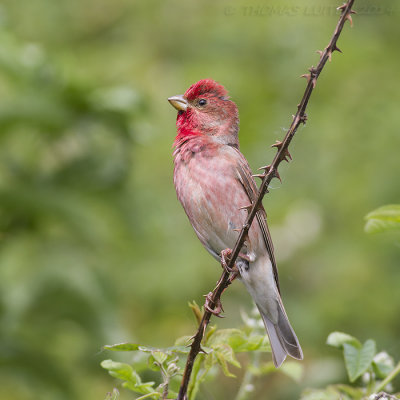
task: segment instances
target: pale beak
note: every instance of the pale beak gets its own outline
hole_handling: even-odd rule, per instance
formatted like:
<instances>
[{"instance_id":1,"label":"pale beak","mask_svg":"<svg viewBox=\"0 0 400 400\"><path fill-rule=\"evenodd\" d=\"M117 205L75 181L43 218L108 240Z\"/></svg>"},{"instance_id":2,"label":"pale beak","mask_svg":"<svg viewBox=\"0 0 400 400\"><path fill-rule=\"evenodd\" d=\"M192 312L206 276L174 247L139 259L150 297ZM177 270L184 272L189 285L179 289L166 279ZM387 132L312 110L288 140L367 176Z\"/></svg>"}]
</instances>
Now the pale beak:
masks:
<instances>
[{"instance_id":1,"label":"pale beak","mask_svg":"<svg viewBox=\"0 0 400 400\"><path fill-rule=\"evenodd\" d=\"M169 98L168 99L171 105L179 111L186 111L188 106L188 102L184 97L183 95L177 95Z\"/></svg>"}]
</instances>

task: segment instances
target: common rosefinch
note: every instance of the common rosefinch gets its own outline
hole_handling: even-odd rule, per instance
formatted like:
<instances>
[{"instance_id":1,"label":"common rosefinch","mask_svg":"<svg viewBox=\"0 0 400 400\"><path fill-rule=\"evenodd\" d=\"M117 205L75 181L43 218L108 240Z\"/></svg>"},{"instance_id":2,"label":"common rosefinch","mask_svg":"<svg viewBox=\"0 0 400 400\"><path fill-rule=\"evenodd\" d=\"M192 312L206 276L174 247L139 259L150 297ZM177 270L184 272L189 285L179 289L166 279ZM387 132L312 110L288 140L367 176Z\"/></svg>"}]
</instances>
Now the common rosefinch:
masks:
<instances>
[{"instance_id":1,"label":"common rosefinch","mask_svg":"<svg viewBox=\"0 0 400 400\"><path fill-rule=\"evenodd\" d=\"M174 157L174 183L178 197L199 239L209 253L220 262L222 250L233 248L238 236L238 229L242 228L248 212L240 208L246 206L254 200L257 190L248 162L239 150L238 131L239 120L237 106L229 98L225 87L210 79L204 79L191 86L184 95L169 97L169 102L178 110ZM240 274L239 278L244 284L256 304L261 315L270 341L275 366L279 367L288 355L299 360L303 358L302 350L286 314L280 295L277 269L270 234L267 226L265 210L261 209L257 214L249 231L248 238L242 248L236 264Z\"/></svg>"}]
</instances>

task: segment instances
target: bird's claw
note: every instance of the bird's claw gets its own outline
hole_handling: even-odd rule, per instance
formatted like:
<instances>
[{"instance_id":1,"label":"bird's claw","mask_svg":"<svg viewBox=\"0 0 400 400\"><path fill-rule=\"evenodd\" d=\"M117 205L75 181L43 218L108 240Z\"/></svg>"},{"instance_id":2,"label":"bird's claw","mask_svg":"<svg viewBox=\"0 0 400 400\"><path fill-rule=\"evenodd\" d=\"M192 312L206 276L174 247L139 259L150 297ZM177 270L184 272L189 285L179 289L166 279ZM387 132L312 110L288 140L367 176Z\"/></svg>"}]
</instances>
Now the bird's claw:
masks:
<instances>
[{"instance_id":1,"label":"bird's claw","mask_svg":"<svg viewBox=\"0 0 400 400\"><path fill-rule=\"evenodd\" d=\"M214 303L214 301L212 298L212 292L209 292L206 296L205 294L206 300L204 306L204 307L207 311L220 318L224 318L221 314L221 312L225 311L223 309L221 301L218 299L216 303L215 307L212 308L210 304Z\"/></svg>"},{"instance_id":2,"label":"bird's claw","mask_svg":"<svg viewBox=\"0 0 400 400\"><path fill-rule=\"evenodd\" d=\"M233 272L234 268L232 268L228 267L229 260L232 254L232 250L230 249L225 249L221 251L221 264L223 268L226 272L231 273Z\"/></svg>"},{"instance_id":3,"label":"bird's claw","mask_svg":"<svg viewBox=\"0 0 400 400\"><path fill-rule=\"evenodd\" d=\"M236 265L236 263L232 268L228 267L229 260L232 254L232 250L230 249L226 249L221 252L221 264L223 268L226 272L230 274L229 281L230 285L240 274L239 271ZM241 254L238 255L243 259L245 256Z\"/></svg>"},{"instance_id":4,"label":"bird's claw","mask_svg":"<svg viewBox=\"0 0 400 400\"><path fill-rule=\"evenodd\" d=\"M231 284L240 274L240 273L236 265L235 263L235 265L232 269L231 274L229 277L229 284Z\"/></svg>"}]
</instances>

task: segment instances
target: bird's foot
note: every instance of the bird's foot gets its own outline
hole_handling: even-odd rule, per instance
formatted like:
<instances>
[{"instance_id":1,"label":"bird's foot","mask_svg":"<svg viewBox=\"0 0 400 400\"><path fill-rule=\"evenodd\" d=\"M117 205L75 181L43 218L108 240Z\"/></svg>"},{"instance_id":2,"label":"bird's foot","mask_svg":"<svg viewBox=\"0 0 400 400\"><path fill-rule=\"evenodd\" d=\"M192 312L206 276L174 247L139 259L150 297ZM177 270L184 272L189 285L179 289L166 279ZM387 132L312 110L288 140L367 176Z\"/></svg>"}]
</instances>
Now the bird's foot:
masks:
<instances>
[{"instance_id":1,"label":"bird's foot","mask_svg":"<svg viewBox=\"0 0 400 400\"><path fill-rule=\"evenodd\" d=\"M205 309L214 315L220 318L224 318L220 313L224 311L223 309L221 301L218 299L214 307L212 307L212 305L214 302L214 300L212 298L212 292L209 292L206 296L205 294L206 300L204 306Z\"/></svg>"},{"instance_id":2,"label":"bird's foot","mask_svg":"<svg viewBox=\"0 0 400 400\"><path fill-rule=\"evenodd\" d=\"M229 267L228 266L229 260L232 254L232 250L227 248L221 251L221 265L226 272L231 273L232 271L233 270Z\"/></svg>"},{"instance_id":3,"label":"bird's foot","mask_svg":"<svg viewBox=\"0 0 400 400\"><path fill-rule=\"evenodd\" d=\"M230 274L229 281L229 283L232 283L240 274L235 262L233 268L228 267L229 260L232 254L232 250L230 249L226 249L221 252L221 265L226 272ZM238 255L243 258L241 254Z\"/></svg>"}]
</instances>

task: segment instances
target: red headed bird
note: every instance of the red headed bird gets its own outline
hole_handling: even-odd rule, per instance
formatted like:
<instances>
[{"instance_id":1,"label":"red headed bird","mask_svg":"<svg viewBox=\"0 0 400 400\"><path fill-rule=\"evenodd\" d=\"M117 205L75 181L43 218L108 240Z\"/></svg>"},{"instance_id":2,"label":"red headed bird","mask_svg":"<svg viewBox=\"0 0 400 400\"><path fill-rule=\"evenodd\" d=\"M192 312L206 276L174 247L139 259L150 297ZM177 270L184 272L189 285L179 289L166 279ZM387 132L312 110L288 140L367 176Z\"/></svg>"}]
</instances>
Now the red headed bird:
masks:
<instances>
[{"instance_id":1,"label":"red headed bird","mask_svg":"<svg viewBox=\"0 0 400 400\"><path fill-rule=\"evenodd\" d=\"M168 101L178 110L177 123L177 134L174 144L174 182L178 198L182 205L199 239L208 252L220 262L222 250L233 248L238 236L238 231L244 224L248 212L240 207L248 206L256 197L257 188L247 161L240 151L238 138L239 122L237 106L229 97L225 88L213 80L205 79L194 84L182 95L170 97ZM303 353L295 333L290 324L281 299L276 265L272 243L266 220L266 212L262 209L257 213L249 232L248 238L242 248L236 264L240 274L239 278L243 283L255 302L262 317L271 345L274 364L278 368L288 355L296 359L303 359Z\"/></svg>"}]
</instances>

